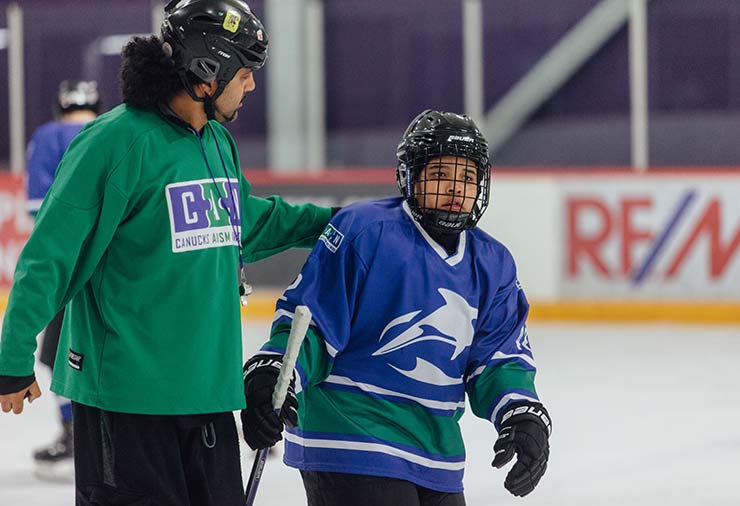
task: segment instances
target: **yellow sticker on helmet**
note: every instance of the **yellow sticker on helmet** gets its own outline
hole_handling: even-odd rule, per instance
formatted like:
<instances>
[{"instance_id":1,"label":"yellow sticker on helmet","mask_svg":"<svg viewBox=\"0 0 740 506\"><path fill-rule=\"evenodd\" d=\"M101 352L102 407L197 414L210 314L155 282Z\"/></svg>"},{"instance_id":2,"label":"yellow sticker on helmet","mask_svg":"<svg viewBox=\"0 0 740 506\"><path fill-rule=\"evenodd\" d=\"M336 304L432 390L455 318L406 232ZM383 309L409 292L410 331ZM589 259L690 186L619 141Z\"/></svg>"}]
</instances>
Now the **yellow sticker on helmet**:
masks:
<instances>
[{"instance_id":1,"label":"yellow sticker on helmet","mask_svg":"<svg viewBox=\"0 0 740 506\"><path fill-rule=\"evenodd\" d=\"M234 33L238 30L241 18L241 17L237 12L231 11L227 11L224 21L223 26L224 29L233 33Z\"/></svg>"}]
</instances>

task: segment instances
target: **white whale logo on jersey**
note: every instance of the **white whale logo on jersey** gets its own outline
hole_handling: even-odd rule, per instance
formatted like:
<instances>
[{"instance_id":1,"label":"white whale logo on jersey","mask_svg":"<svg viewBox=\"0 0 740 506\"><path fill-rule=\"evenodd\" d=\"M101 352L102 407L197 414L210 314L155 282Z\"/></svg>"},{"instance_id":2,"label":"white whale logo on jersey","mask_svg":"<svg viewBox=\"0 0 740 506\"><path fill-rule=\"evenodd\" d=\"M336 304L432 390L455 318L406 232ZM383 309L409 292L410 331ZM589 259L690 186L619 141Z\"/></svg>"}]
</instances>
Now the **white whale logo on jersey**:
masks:
<instances>
[{"instance_id":1,"label":"white whale logo on jersey","mask_svg":"<svg viewBox=\"0 0 740 506\"><path fill-rule=\"evenodd\" d=\"M373 356L384 355L423 341L438 341L452 345L454 349L450 361L454 360L472 343L475 330L472 322L477 318L478 310L470 306L459 294L443 288L438 289L445 302L442 306L417 322L373 353ZM439 368L427 361L417 357L417 361L413 370L406 371L391 365L394 369L408 377L425 383L442 386L461 383L462 379L448 376ZM392 320L384 329L380 337L381 342L389 331L397 326L413 320L421 311L413 311ZM432 328L434 333L426 334L423 327Z\"/></svg>"}]
</instances>

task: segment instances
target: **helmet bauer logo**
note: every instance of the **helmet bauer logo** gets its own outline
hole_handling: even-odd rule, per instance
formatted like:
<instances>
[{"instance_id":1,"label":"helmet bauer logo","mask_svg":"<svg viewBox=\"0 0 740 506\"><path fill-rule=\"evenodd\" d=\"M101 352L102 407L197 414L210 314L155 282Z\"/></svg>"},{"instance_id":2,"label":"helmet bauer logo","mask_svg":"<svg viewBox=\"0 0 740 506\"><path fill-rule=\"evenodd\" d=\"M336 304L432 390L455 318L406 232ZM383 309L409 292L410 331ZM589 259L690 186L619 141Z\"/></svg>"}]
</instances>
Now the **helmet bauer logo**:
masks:
<instances>
[{"instance_id":1,"label":"helmet bauer logo","mask_svg":"<svg viewBox=\"0 0 740 506\"><path fill-rule=\"evenodd\" d=\"M474 140L472 137L468 136L451 135L447 138L448 142L455 141L468 142L472 143Z\"/></svg>"},{"instance_id":2,"label":"helmet bauer logo","mask_svg":"<svg viewBox=\"0 0 740 506\"><path fill-rule=\"evenodd\" d=\"M256 34L257 40L261 42L265 41L264 40L264 35L262 30L260 29L259 29Z\"/></svg>"},{"instance_id":3,"label":"helmet bauer logo","mask_svg":"<svg viewBox=\"0 0 740 506\"><path fill-rule=\"evenodd\" d=\"M241 18L241 17L237 12L233 11L227 11L223 24L223 28L228 31L234 33L238 30Z\"/></svg>"}]
</instances>

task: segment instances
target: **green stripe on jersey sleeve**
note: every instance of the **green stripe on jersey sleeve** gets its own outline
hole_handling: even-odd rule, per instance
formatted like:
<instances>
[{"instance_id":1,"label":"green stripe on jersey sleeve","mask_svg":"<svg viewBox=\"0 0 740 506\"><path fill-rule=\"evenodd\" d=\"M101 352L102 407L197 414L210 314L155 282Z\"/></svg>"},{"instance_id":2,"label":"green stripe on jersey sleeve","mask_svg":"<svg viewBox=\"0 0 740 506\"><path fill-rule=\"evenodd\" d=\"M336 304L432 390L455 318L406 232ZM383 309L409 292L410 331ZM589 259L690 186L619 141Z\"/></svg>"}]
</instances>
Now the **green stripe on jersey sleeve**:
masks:
<instances>
[{"instance_id":1,"label":"green stripe on jersey sleeve","mask_svg":"<svg viewBox=\"0 0 740 506\"><path fill-rule=\"evenodd\" d=\"M473 413L480 418L488 419L494 401L509 391L516 390L530 392L533 396L537 397L534 383L535 371L531 369L526 369L516 362L509 362L501 365L488 367L467 387L469 400Z\"/></svg>"}]
</instances>

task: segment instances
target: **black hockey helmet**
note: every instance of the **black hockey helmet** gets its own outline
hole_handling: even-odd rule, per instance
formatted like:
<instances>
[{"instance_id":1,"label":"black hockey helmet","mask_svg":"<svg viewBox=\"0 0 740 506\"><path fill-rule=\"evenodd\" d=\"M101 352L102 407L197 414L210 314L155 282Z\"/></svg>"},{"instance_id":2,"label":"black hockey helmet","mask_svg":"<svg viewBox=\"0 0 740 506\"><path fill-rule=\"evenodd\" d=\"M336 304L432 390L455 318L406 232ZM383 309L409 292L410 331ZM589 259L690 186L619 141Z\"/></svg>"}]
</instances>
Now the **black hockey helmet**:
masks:
<instances>
[{"instance_id":1,"label":"black hockey helmet","mask_svg":"<svg viewBox=\"0 0 740 506\"><path fill-rule=\"evenodd\" d=\"M89 110L97 114L100 109L100 95L98 89L97 81L68 80L60 82L55 103L55 113L59 115L79 110Z\"/></svg>"},{"instance_id":2,"label":"black hockey helmet","mask_svg":"<svg viewBox=\"0 0 740 506\"><path fill-rule=\"evenodd\" d=\"M163 47L166 53L170 54L185 88L193 99L206 102L206 111L211 119L213 111L209 112L208 102L215 101L240 68L245 67L256 70L263 66L267 58L268 40L267 34L260 20L254 15L246 2L239 0L172 0L165 8L165 19L162 26ZM190 76L194 76L204 83L217 82L218 86L213 96L205 100L195 94Z\"/></svg>"},{"instance_id":3,"label":"black hockey helmet","mask_svg":"<svg viewBox=\"0 0 740 506\"><path fill-rule=\"evenodd\" d=\"M396 177L399 188L410 208L415 220L426 229L441 233L457 233L475 226L488 206L490 191L490 165L488 144L482 133L470 117L449 112L425 110L414 119L407 128L397 149L397 163ZM464 158L474 163L477 169L477 185L476 200L470 212L456 211L447 211L434 208L423 207L423 195L415 193L415 185L422 170L434 159L444 156L451 156Z\"/></svg>"}]
</instances>

